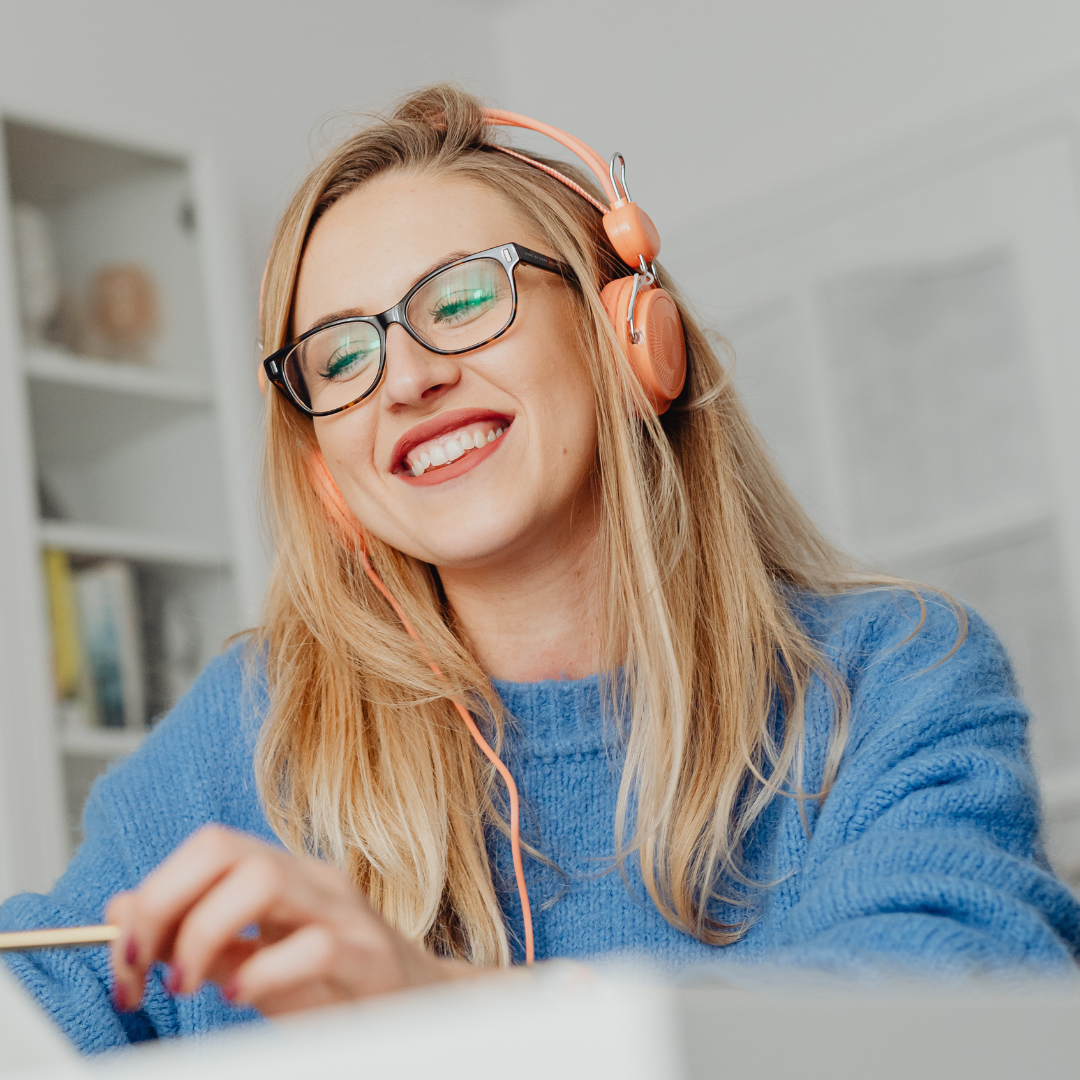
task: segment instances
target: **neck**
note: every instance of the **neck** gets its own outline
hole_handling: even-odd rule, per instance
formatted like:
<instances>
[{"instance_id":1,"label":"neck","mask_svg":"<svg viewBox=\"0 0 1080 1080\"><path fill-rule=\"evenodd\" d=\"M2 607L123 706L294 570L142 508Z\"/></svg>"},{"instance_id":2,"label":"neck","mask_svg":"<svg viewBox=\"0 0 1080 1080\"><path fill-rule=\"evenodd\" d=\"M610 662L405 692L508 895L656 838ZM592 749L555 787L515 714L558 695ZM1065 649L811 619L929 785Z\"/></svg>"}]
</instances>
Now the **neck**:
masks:
<instances>
[{"instance_id":1,"label":"neck","mask_svg":"<svg viewBox=\"0 0 1080 1080\"><path fill-rule=\"evenodd\" d=\"M601 666L598 575L598 533L595 514L579 515L564 535L550 538L496 567L440 570L443 587L457 617L486 672L494 678L518 682L581 678L598 671Z\"/></svg>"}]
</instances>

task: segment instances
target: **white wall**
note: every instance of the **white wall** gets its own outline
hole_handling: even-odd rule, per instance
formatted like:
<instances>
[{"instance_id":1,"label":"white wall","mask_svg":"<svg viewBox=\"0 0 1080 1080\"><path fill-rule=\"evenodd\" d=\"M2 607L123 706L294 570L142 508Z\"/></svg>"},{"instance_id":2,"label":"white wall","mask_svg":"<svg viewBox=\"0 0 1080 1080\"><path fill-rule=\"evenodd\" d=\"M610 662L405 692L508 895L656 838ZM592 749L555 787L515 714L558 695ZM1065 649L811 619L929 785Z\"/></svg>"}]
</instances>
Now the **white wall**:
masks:
<instances>
[{"instance_id":1,"label":"white wall","mask_svg":"<svg viewBox=\"0 0 1080 1080\"><path fill-rule=\"evenodd\" d=\"M692 228L696 219L782 188L1020 90L1080 62L1080 5L1074 0L676 0L648 4L643 0L524 0L507 7L498 23L500 54L509 58L498 83L505 106L571 129L606 155L619 149L628 157L631 192L671 238Z\"/></svg>"}]
</instances>

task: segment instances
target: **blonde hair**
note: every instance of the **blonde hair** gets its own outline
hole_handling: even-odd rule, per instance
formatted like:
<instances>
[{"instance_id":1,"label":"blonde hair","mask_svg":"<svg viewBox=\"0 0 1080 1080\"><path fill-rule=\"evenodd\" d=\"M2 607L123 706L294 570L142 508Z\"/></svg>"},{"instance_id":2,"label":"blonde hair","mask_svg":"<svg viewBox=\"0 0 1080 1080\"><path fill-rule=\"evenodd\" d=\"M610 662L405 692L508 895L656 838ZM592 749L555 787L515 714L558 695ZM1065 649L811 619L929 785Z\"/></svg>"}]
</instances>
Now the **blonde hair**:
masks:
<instances>
[{"instance_id":1,"label":"blonde hair","mask_svg":"<svg viewBox=\"0 0 1080 1080\"><path fill-rule=\"evenodd\" d=\"M605 664L614 673L611 709L621 718L625 757L614 830L618 865L636 851L649 895L668 922L707 943L737 941L747 924L720 924L708 914L725 881L741 879L740 851L751 827L777 792L801 796L806 690L815 676L825 680L836 706L822 796L836 775L849 711L847 689L795 617L791 598L800 591L821 594L849 588L857 580L849 563L824 539L790 494L736 393L729 374L673 288L685 328L689 365L684 395L662 419L653 415L617 344L598 292L624 272L592 206L539 169L491 149L481 104L453 86L436 86L413 94L388 115L344 140L302 183L276 231L265 280L262 333L267 353L288 341L297 271L313 224L332 203L381 173L408 170L469 179L503 197L576 274L575 307L596 401ZM271 705L260 735L255 770L272 827L292 850L317 851L346 870L392 926L442 952L485 964L508 963L509 945L485 844L485 825L505 829L501 789L414 643L337 534L308 478L308 458L315 443L312 423L277 393L267 395L265 489L277 555L257 644L266 659ZM490 723L498 749L506 726L499 697L455 626L435 569L369 536L369 556L462 701ZM558 163L592 191L591 180ZM782 709L783 731L775 731L776 706Z\"/></svg>"}]
</instances>

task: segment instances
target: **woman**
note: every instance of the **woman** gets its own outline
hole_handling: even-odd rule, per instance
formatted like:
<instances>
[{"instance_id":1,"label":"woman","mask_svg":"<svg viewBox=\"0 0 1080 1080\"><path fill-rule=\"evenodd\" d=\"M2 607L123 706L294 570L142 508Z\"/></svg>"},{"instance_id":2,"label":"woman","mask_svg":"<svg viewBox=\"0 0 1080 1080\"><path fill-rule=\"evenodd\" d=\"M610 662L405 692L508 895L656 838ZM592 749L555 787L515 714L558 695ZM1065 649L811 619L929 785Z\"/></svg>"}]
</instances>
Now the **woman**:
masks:
<instances>
[{"instance_id":1,"label":"woman","mask_svg":"<svg viewBox=\"0 0 1080 1080\"><path fill-rule=\"evenodd\" d=\"M458 89L425 89L336 149L303 183L278 229L265 276L262 329L269 379L265 483L278 553L260 629L216 660L138 753L96 785L86 811L86 841L51 894L12 899L2 911L8 927L113 920L123 929L109 962L103 950L19 955L10 963L84 1050L174 1033L447 979L527 958L633 953L673 966L721 960L856 970L1070 972L1080 943L1080 910L1039 852L1036 792L1024 744L1025 717L1002 648L980 619L939 597L859 579L792 501L702 332L680 306L688 362L685 386L668 411L635 375L600 296L603 286L631 274L608 239L594 200L528 160L496 149L481 106ZM523 882L515 884L515 807L499 765L520 785Z\"/></svg>"}]
</instances>

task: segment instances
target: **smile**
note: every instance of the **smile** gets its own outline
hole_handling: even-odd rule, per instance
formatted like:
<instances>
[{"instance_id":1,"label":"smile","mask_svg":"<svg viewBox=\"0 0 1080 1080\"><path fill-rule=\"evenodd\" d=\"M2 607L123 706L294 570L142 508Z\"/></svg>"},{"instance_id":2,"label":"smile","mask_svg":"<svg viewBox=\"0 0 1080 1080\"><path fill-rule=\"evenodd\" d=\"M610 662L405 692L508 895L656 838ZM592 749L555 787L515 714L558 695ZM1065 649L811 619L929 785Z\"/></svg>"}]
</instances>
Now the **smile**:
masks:
<instances>
[{"instance_id":1,"label":"smile","mask_svg":"<svg viewBox=\"0 0 1080 1080\"><path fill-rule=\"evenodd\" d=\"M473 423L434 439L423 442L412 448L404 458L403 465L415 478L429 471L445 467L472 452L482 449L502 436L509 425L503 420Z\"/></svg>"},{"instance_id":2,"label":"smile","mask_svg":"<svg viewBox=\"0 0 1080 1080\"><path fill-rule=\"evenodd\" d=\"M506 433L513 423L514 416L481 408L449 410L414 426L397 441L391 455L391 473L410 486L427 486L453 479L473 469L501 447Z\"/></svg>"}]
</instances>

